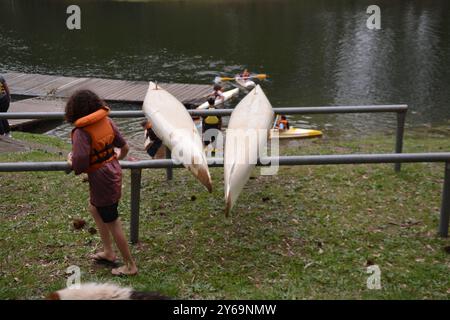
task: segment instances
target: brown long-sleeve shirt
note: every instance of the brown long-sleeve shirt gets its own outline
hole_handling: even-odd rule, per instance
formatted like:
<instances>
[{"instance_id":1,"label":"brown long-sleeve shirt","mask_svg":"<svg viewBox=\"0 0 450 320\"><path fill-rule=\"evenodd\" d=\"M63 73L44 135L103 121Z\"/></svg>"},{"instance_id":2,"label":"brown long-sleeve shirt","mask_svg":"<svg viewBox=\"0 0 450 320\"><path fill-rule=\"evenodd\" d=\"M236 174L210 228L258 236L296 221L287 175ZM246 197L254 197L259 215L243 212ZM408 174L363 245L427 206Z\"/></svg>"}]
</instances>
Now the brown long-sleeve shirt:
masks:
<instances>
[{"instance_id":1,"label":"brown long-sleeve shirt","mask_svg":"<svg viewBox=\"0 0 450 320\"><path fill-rule=\"evenodd\" d=\"M88 174L90 190L90 201L93 206L98 207L108 206L117 203L121 197L122 175L122 170L117 158L105 164L97 170ZM72 163L73 169L76 175L87 172L90 161L91 139L88 133L78 128L73 130L72 145ZM125 146L126 142L113 121L109 119L113 129L115 137L113 143L114 146L118 148Z\"/></svg>"}]
</instances>

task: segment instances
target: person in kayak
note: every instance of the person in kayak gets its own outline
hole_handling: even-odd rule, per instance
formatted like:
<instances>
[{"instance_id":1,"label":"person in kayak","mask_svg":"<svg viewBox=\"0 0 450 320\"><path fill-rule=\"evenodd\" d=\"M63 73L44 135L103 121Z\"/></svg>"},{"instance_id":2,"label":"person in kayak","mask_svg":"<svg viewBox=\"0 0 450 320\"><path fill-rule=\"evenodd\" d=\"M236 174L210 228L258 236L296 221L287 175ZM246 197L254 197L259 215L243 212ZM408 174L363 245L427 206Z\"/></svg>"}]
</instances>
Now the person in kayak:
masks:
<instances>
[{"instance_id":1,"label":"person in kayak","mask_svg":"<svg viewBox=\"0 0 450 320\"><path fill-rule=\"evenodd\" d=\"M0 74L0 112L7 112L9 108L11 99L10 96L10 92L7 84L5 79ZM7 119L0 119L0 135L11 137L9 123Z\"/></svg>"},{"instance_id":2,"label":"person in kayak","mask_svg":"<svg viewBox=\"0 0 450 320\"><path fill-rule=\"evenodd\" d=\"M213 86L213 93L209 95L209 98L214 98L214 101L216 101L219 103L221 103L225 101L225 97L223 91L223 87L217 84Z\"/></svg>"},{"instance_id":3,"label":"person in kayak","mask_svg":"<svg viewBox=\"0 0 450 320\"><path fill-rule=\"evenodd\" d=\"M280 130L289 130L290 127L289 122L286 117L287 116L282 115L280 118L280 119L277 124L277 128Z\"/></svg>"},{"instance_id":4,"label":"person in kayak","mask_svg":"<svg viewBox=\"0 0 450 320\"><path fill-rule=\"evenodd\" d=\"M249 79L250 75L250 74L246 68L239 76L241 79L245 80Z\"/></svg>"},{"instance_id":5,"label":"person in kayak","mask_svg":"<svg viewBox=\"0 0 450 320\"><path fill-rule=\"evenodd\" d=\"M89 90L81 90L74 93L69 99L65 108L65 120L75 126L71 133L72 143L72 151L68 156L68 163L77 175L84 173L88 174L90 194L89 210L95 221L103 244L103 250L91 256L92 260L110 265L116 265L116 255L113 248L113 239L123 258L124 266L112 269L112 275L136 275L138 270L130 252L122 227L118 212L119 201L121 197L122 179L122 171L119 161L127 156L129 147L113 121L108 117L109 109L104 102L93 92Z\"/></svg>"},{"instance_id":6,"label":"person in kayak","mask_svg":"<svg viewBox=\"0 0 450 320\"><path fill-rule=\"evenodd\" d=\"M162 144L162 140L154 133L151 122L147 120L144 120L141 124L141 125L144 129L145 139L144 148L149 156L153 159L154 159L156 155Z\"/></svg>"},{"instance_id":7,"label":"person in kayak","mask_svg":"<svg viewBox=\"0 0 450 320\"><path fill-rule=\"evenodd\" d=\"M216 140L216 138L220 131L222 126L222 121L221 117L217 116L208 116L204 118L203 117L202 126L202 133L204 141L205 146L207 146L211 143L213 145ZM208 109L211 110L215 109L215 99L211 97L211 98L208 99L208 105L209 103ZM215 144L214 147L215 149Z\"/></svg>"}]
</instances>

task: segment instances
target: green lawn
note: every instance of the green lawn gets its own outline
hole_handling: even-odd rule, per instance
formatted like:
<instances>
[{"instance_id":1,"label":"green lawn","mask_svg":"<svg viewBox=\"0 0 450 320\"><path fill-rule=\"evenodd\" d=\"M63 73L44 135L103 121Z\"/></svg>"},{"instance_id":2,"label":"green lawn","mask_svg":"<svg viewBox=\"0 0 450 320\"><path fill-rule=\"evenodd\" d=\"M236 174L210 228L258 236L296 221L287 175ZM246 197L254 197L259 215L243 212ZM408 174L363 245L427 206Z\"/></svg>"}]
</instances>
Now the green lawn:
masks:
<instances>
[{"instance_id":1,"label":"green lawn","mask_svg":"<svg viewBox=\"0 0 450 320\"><path fill-rule=\"evenodd\" d=\"M437 237L437 231L443 175L443 164L407 164L399 174L393 172L392 165L318 166L283 167L276 176L260 176L257 169L241 195L230 219L224 218L223 185L223 169L211 168L215 189L211 195L185 170L175 170L174 181L165 182L165 170L147 170L143 171L140 235L141 242L132 249L141 273L133 278L112 278L109 270L92 264L86 256L99 248L99 237L87 231L94 223L87 212L88 186L80 177L59 172L41 173L0 173L0 299L40 299L50 292L65 286L67 266L78 265L82 271L82 281L113 281L142 290L157 290L176 298L278 299L450 299L450 254L446 252L450 241ZM281 154L311 154L392 152L394 139L392 135L378 136L351 140L337 137L306 141L282 147ZM445 128L409 130L405 138L405 152L450 151L450 130ZM23 153L0 154L0 161L44 161L65 159L59 152L37 151ZM124 194L120 209L127 234L129 230L130 174L124 171ZM16 138L49 145L67 151L70 147L53 138L15 132ZM382 290L369 290L366 286L368 264L377 264L381 270ZM89 225L81 230L74 230L71 223L74 218L85 218Z\"/></svg>"}]
</instances>

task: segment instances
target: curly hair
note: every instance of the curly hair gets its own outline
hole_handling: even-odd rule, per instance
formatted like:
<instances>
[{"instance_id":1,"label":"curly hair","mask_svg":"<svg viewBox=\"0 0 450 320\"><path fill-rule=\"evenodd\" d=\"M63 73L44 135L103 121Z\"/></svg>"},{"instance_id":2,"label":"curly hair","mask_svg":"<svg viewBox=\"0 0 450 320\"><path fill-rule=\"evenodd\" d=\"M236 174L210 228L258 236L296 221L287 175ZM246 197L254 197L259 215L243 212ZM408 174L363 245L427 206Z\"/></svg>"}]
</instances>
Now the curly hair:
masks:
<instances>
[{"instance_id":1,"label":"curly hair","mask_svg":"<svg viewBox=\"0 0 450 320\"><path fill-rule=\"evenodd\" d=\"M72 94L67 103L65 109L65 118L68 123L73 123L77 120L94 112L100 109L101 107L106 106L106 103L96 94L90 90L79 90Z\"/></svg>"}]
</instances>

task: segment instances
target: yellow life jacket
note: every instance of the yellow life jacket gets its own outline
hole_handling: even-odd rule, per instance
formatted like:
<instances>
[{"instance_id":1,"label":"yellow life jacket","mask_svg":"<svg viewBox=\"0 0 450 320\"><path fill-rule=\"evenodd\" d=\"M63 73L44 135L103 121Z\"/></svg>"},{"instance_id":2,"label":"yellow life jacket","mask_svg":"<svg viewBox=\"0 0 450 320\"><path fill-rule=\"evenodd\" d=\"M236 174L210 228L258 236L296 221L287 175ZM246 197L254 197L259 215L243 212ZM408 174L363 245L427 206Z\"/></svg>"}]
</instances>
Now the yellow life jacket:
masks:
<instances>
[{"instance_id":1,"label":"yellow life jacket","mask_svg":"<svg viewBox=\"0 0 450 320\"><path fill-rule=\"evenodd\" d=\"M220 121L219 117L215 116L208 116L204 119L204 123L207 124L211 125L215 125L220 123ZM212 110L216 109L212 106L211 106L207 109Z\"/></svg>"},{"instance_id":2,"label":"yellow life jacket","mask_svg":"<svg viewBox=\"0 0 450 320\"><path fill-rule=\"evenodd\" d=\"M109 107L103 107L97 111L75 121L75 127L81 129L89 134L91 140L90 163L87 173L92 172L102 167L106 163L111 161L116 158L113 143L115 136L110 121L107 116L109 112ZM72 138L73 136L73 131L72 132Z\"/></svg>"},{"instance_id":3,"label":"yellow life jacket","mask_svg":"<svg viewBox=\"0 0 450 320\"><path fill-rule=\"evenodd\" d=\"M0 81L0 98L4 98L1 96L6 96L7 94L6 89L4 84Z\"/></svg>"},{"instance_id":4,"label":"yellow life jacket","mask_svg":"<svg viewBox=\"0 0 450 320\"><path fill-rule=\"evenodd\" d=\"M206 117L204 121L206 124L213 125L217 124L221 121L220 120L217 116L209 116L207 117Z\"/></svg>"}]
</instances>

